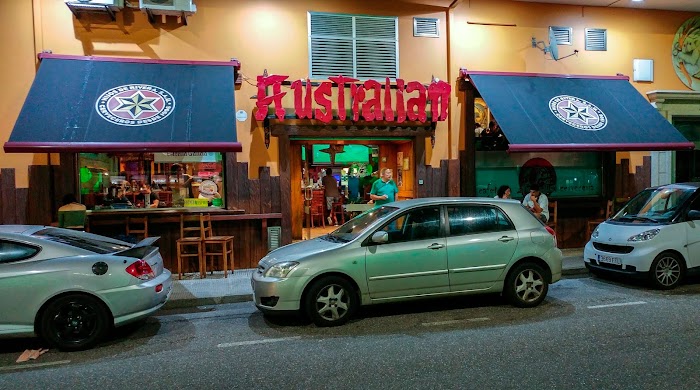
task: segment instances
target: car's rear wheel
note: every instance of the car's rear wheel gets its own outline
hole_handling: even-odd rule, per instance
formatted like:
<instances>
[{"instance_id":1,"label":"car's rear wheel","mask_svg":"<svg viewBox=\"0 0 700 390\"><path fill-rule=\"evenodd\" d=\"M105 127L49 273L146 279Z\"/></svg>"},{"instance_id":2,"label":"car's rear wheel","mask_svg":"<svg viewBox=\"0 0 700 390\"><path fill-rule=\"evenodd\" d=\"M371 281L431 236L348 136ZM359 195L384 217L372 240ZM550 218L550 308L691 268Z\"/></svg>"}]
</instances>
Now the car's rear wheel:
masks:
<instances>
[{"instance_id":1,"label":"car's rear wheel","mask_svg":"<svg viewBox=\"0 0 700 390\"><path fill-rule=\"evenodd\" d=\"M40 336L52 346L67 351L77 351L91 348L105 336L110 326L110 315L106 307L96 298L82 294L69 294L57 298L49 302L39 319L38 327Z\"/></svg>"},{"instance_id":2,"label":"car's rear wheel","mask_svg":"<svg viewBox=\"0 0 700 390\"><path fill-rule=\"evenodd\" d=\"M548 290L548 283L546 273L542 267L534 263L525 262L517 265L511 269L506 278L504 289L504 295L509 302L515 306L520 307L533 307L539 305L546 297Z\"/></svg>"},{"instance_id":3,"label":"car's rear wheel","mask_svg":"<svg viewBox=\"0 0 700 390\"><path fill-rule=\"evenodd\" d=\"M305 308L308 316L317 326L323 327L338 326L346 323L352 316L359 304L359 300L353 286L346 280L340 277L334 276L327 276L318 280L311 285L306 296Z\"/></svg>"},{"instance_id":4,"label":"car's rear wheel","mask_svg":"<svg viewBox=\"0 0 700 390\"><path fill-rule=\"evenodd\" d=\"M685 271L685 266L683 260L678 255L671 252L663 252L655 258L651 266L649 274L651 282L656 288L663 289L672 289L678 286L682 281Z\"/></svg>"}]
</instances>

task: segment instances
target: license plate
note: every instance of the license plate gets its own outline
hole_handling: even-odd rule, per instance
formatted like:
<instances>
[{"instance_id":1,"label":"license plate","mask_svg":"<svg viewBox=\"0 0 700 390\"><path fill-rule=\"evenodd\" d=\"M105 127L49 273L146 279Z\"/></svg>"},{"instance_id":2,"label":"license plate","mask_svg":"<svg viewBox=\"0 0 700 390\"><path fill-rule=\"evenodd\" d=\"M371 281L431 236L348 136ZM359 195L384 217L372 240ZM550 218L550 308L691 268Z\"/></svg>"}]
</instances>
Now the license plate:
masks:
<instances>
[{"instance_id":1,"label":"license plate","mask_svg":"<svg viewBox=\"0 0 700 390\"><path fill-rule=\"evenodd\" d=\"M598 262L611 264L616 265L621 265L622 261L623 260L619 257L615 257L603 255L598 255Z\"/></svg>"}]
</instances>

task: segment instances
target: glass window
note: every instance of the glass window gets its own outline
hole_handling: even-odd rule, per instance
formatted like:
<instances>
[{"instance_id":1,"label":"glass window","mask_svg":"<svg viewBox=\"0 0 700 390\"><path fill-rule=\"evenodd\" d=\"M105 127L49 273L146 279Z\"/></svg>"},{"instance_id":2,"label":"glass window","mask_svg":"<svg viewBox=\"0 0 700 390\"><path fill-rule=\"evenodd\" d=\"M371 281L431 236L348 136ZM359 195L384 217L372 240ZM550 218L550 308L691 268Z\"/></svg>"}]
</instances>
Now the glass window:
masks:
<instances>
[{"instance_id":1,"label":"glass window","mask_svg":"<svg viewBox=\"0 0 700 390\"><path fill-rule=\"evenodd\" d=\"M440 237L440 207L436 206L417 209L401 215L390 222L380 229L388 233L390 243L431 239Z\"/></svg>"},{"instance_id":2,"label":"glass window","mask_svg":"<svg viewBox=\"0 0 700 390\"><path fill-rule=\"evenodd\" d=\"M221 153L213 152L162 152L158 153L81 153L78 158L80 183L81 201L89 209L111 208L115 209L136 208L203 207L224 207L225 190L224 175L224 164Z\"/></svg>"},{"instance_id":3,"label":"glass window","mask_svg":"<svg viewBox=\"0 0 700 390\"><path fill-rule=\"evenodd\" d=\"M661 187L654 189L648 189L641 192L626 204L611 220L626 222L659 222L663 223L671 221L675 215L686 201L697 190L694 188L672 187Z\"/></svg>"},{"instance_id":4,"label":"glass window","mask_svg":"<svg viewBox=\"0 0 700 390\"><path fill-rule=\"evenodd\" d=\"M0 263L10 262L15 261L27 259L32 257L39 252L39 248L20 243L13 242L7 241L0 241Z\"/></svg>"},{"instance_id":5,"label":"glass window","mask_svg":"<svg viewBox=\"0 0 700 390\"><path fill-rule=\"evenodd\" d=\"M512 190L512 198L521 200L528 193L531 184L537 183L542 191L551 199L602 196L602 154L597 152L539 153L508 153L496 152L476 152L476 174L477 196L494 197L499 186L508 184Z\"/></svg>"},{"instance_id":6,"label":"glass window","mask_svg":"<svg viewBox=\"0 0 700 390\"><path fill-rule=\"evenodd\" d=\"M33 233L33 236L47 240L61 243L100 254L114 253L126 250L132 248L128 244L100 236L78 232L74 232L67 230L63 230L51 228L47 228Z\"/></svg>"},{"instance_id":7,"label":"glass window","mask_svg":"<svg viewBox=\"0 0 700 390\"><path fill-rule=\"evenodd\" d=\"M484 206L468 206L451 206L447 208L450 231L450 236L454 236L477 233L513 230L514 228L510 221L501 210L494 207Z\"/></svg>"}]
</instances>

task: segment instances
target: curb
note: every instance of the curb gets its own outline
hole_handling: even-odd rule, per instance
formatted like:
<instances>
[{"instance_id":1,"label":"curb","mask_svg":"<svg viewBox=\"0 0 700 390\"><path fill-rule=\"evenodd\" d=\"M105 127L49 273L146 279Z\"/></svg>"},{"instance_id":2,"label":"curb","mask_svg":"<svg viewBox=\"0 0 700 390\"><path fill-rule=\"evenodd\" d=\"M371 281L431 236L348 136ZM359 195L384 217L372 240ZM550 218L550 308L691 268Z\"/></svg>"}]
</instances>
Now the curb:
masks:
<instances>
[{"instance_id":1,"label":"curb","mask_svg":"<svg viewBox=\"0 0 700 390\"><path fill-rule=\"evenodd\" d=\"M248 302L253 301L253 294L244 294L242 295L236 295L215 297L189 298L185 299L169 300L162 308L162 310L166 310L186 308L199 306L203 306L223 304ZM571 268L562 270L562 278L570 277L573 278L589 275L588 269L584 268Z\"/></svg>"},{"instance_id":2,"label":"curb","mask_svg":"<svg viewBox=\"0 0 700 390\"><path fill-rule=\"evenodd\" d=\"M242 295L237 295L217 297L190 298L184 299L170 300L161 308L164 310L211 305L246 302L254 300L252 294L246 294Z\"/></svg>"}]
</instances>

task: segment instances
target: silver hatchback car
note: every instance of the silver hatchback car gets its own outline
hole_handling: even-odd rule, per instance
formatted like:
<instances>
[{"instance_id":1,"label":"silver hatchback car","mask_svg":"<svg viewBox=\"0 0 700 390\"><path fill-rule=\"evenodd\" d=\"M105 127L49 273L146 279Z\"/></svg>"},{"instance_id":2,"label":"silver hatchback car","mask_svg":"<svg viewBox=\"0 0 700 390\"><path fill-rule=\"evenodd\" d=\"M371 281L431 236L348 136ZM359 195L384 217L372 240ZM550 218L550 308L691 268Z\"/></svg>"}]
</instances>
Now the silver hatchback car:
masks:
<instances>
[{"instance_id":1,"label":"silver hatchback car","mask_svg":"<svg viewBox=\"0 0 700 390\"><path fill-rule=\"evenodd\" d=\"M367 211L327 235L278 248L260 260L259 265L251 280L256 306L264 313L302 310L317 326L334 326L346 323L359 306L431 297L500 292L514 305L520 307L534 307L545 299L549 285L561 279L562 253L557 247L554 233L517 201L483 198L422 198L392 203Z\"/></svg>"}]
</instances>

